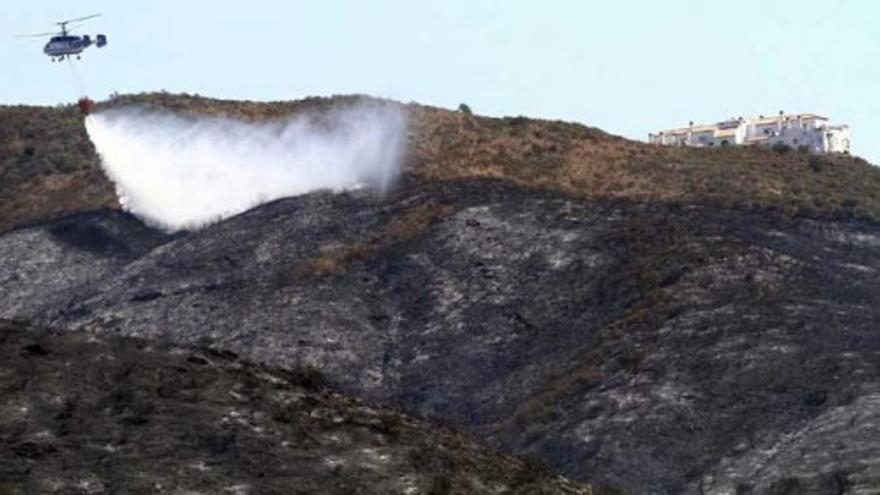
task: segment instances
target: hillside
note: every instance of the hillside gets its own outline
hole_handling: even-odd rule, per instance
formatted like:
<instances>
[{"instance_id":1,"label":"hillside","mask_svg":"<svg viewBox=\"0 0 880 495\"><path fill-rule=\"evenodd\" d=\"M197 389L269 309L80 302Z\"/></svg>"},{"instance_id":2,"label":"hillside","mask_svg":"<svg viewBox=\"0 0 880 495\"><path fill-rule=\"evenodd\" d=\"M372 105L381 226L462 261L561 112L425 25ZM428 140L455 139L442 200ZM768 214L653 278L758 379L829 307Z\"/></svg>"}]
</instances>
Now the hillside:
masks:
<instances>
[{"instance_id":1,"label":"hillside","mask_svg":"<svg viewBox=\"0 0 880 495\"><path fill-rule=\"evenodd\" d=\"M0 232L16 225L71 212L116 205L115 189L100 170L93 146L89 141L81 117L74 108L0 107L0 208Z\"/></svg>"},{"instance_id":2,"label":"hillside","mask_svg":"<svg viewBox=\"0 0 880 495\"><path fill-rule=\"evenodd\" d=\"M860 461L880 454L865 406L876 398L880 339L874 328L880 306L880 234L875 224L791 219L779 214L698 207L583 203L570 198L487 180L408 186L385 202L360 194L316 194L273 202L198 232L171 237L145 229L128 215L111 212L86 213L0 236L2 317L30 319L57 327L164 340L228 350L273 366L315 366L341 389L427 417L439 417L508 452L531 454L574 478L645 492L679 493L701 485L755 482L748 460L799 438L807 444L859 433L860 443L843 443L834 460L775 457L758 486L773 486L809 473L800 483L824 484L839 477L854 485L880 477ZM849 418L839 432L825 432L819 426L840 416Z\"/></svg>"},{"instance_id":3,"label":"hillside","mask_svg":"<svg viewBox=\"0 0 880 495\"><path fill-rule=\"evenodd\" d=\"M379 198L365 192L312 194L274 201L195 232L167 235L112 207L110 184L99 181L94 157L84 148L74 171L36 172L24 158L5 168L2 199L28 187L37 193L6 204L0 241L0 316L92 336L120 335L173 346L234 353L243 360L273 370L318 369L335 390L430 420L424 424L446 423L505 453L536 458L567 477L632 493L867 493L880 484L880 430L876 428L880 390L880 278L880 171L861 160L758 149L697 150L650 147L575 124L524 119L492 119L410 104L410 151L403 180L389 197ZM103 106L148 102L181 112L263 119L351 104L355 96L276 103L229 102L174 95L123 96ZM53 176L94 182L77 197L44 186ZM76 119L67 109L44 109L48 119Z\"/></svg>"},{"instance_id":4,"label":"hillside","mask_svg":"<svg viewBox=\"0 0 880 495\"><path fill-rule=\"evenodd\" d=\"M258 493L262 494L361 493L496 493L593 494L591 488L576 485L520 460L499 456L448 430L323 389L321 375L313 369L285 370L268 368L239 360L234 354L203 349L175 349L166 345L115 337L97 338L80 334L56 335L20 324L0 321L0 387L4 397L0 412L0 493Z\"/></svg>"},{"instance_id":5,"label":"hillside","mask_svg":"<svg viewBox=\"0 0 880 495\"><path fill-rule=\"evenodd\" d=\"M474 178L499 178L530 187L554 190L593 200L613 199L705 204L725 207L770 208L792 214L821 218L880 218L880 173L863 159L847 157L812 158L807 154L790 151L782 153L767 149L722 149L660 148L624 139L578 124L522 118L493 119L413 104L402 105L411 122L411 145L406 170L415 177L427 180ZM81 117L74 107L0 107L0 212L0 230L59 214L114 205L113 188L99 172L97 158L85 132ZM99 108L132 105L146 105L194 115L226 116L254 121L283 118L297 112L319 113L330 108L349 105L364 97L313 98L294 102L240 102L161 93L123 96L99 104Z\"/></svg>"}]
</instances>

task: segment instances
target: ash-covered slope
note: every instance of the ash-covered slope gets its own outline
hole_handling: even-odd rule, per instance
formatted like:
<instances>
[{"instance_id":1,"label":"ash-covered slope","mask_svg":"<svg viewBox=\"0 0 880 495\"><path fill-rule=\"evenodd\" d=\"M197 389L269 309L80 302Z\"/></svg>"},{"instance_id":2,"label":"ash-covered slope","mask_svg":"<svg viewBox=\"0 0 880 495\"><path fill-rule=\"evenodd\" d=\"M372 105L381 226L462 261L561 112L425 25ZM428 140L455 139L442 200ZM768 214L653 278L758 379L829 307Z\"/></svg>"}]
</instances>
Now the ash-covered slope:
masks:
<instances>
[{"instance_id":1,"label":"ash-covered slope","mask_svg":"<svg viewBox=\"0 0 880 495\"><path fill-rule=\"evenodd\" d=\"M591 489L560 478L523 461L495 454L452 431L322 389L320 375L314 370L279 370L242 361L230 354L203 349L181 349L142 340L71 333L52 335L43 330L0 320L0 388L3 392L0 415L0 494L55 493L198 493L321 494L453 493L592 494Z\"/></svg>"},{"instance_id":2,"label":"ash-covered slope","mask_svg":"<svg viewBox=\"0 0 880 495\"><path fill-rule=\"evenodd\" d=\"M116 275L127 264L150 252L154 248L172 238L148 227L131 215L116 210L75 214L37 228L23 228L12 232L0 248L0 290L3 294L4 305L8 314L41 314L44 307L48 310L66 302L71 292L79 289L84 280L97 280L109 275Z\"/></svg>"},{"instance_id":3,"label":"ash-covered slope","mask_svg":"<svg viewBox=\"0 0 880 495\"><path fill-rule=\"evenodd\" d=\"M795 219L769 211L638 203L593 202L489 180L429 182L414 179L385 202L361 194L316 194L273 202L195 233L169 238L106 227L101 232L160 245L128 261L107 251L95 259L78 257L84 248L49 234L55 222L18 230L0 237L4 263L0 277L0 316L38 320L62 328L160 338L230 350L271 366L315 366L345 390L450 421L495 446L536 456L571 477L618 486L635 493L726 493L740 489L770 494L791 489L853 493L879 483L880 436L873 407L880 393L880 281L880 226L871 222ZM51 277L63 277L64 285L43 283ZM89 271L80 265L110 266L114 268ZM30 276L18 276L19 266L29 266ZM127 222L108 213L104 222ZM22 298L48 302L23 306Z\"/></svg>"}]
</instances>

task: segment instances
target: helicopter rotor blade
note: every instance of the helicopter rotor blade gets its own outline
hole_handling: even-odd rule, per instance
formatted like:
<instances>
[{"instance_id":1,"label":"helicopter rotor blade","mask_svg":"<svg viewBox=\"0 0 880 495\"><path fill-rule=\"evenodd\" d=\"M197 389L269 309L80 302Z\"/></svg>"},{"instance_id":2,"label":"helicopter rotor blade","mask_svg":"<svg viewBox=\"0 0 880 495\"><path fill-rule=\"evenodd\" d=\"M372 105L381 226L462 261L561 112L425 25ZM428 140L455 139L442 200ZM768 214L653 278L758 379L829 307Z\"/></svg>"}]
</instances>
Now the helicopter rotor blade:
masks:
<instances>
[{"instance_id":1,"label":"helicopter rotor blade","mask_svg":"<svg viewBox=\"0 0 880 495\"><path fill-rule=\"evenodd\" d=\"M25 38L36 37L55 36L62 35L74 32L77 28L67 28L67 25L73 23L78 23L90 19L102 16L101 12L87 16L58 22L57 25L61 26L62 31L60 32L56 31L43 33L14 35L13 38Z\"/></svg>"},{"instance_id":2,"label":"helicopter rotor blade","mask_svg":"<svg viewBox=\"0 0 880 495\"><path fill-rule=\"evenodd\" d=\"M47 32L47 33L25 34L14 35L13 37L16 38L25 38L38 37L53 36L59 34L58 32Z\"/></svg>"},{"instance_id":3,"label":"helicopter rotor blade","mask_svg":"<svg viewBox=\"0 0 880 495\"><path fill-rule=\"evenodd\" d=\"M81 22L90 19L98 17L102 15L101 13L98 13L87 16L59 22L57 24L61 25L63 24L67 24Z\"/></svg>"}]
</instances>

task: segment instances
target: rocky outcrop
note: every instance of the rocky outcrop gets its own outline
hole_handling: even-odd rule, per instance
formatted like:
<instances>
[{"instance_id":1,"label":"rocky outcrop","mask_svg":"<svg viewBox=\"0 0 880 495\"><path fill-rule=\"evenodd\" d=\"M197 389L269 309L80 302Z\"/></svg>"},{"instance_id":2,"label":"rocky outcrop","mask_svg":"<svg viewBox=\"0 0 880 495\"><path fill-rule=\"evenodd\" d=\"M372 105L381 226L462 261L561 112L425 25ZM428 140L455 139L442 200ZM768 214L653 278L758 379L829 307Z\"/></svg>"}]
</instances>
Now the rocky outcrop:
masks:
<instances>
[{"instance_id":1,"label":"rocky outcrop","mask_svg":"<svg viewBox=\"0 0 880 495\"><path fill-rule=\"evenodd\" d=\"M317 367L340 388L417 414L444 418L497 448L535 456L573 478L617 486L636 493L784 493L787 488L820 491L832 485L852 494L880 482L871 460L880 454L871 408L878 389L880 298L880 227L870 222L795 219L767 210L741 210L657 203L591 202L493 181L420 182L411 178L395 196L382 201L364 194L312 194L271 203L197 232L170 237L135 226L123 214L103 213L73 222L91 226L104 251L51 234L57 222L16 230L1 237L0 316L38 320L58 328L162 339L231 351L269 366ZM824 457L817 447L844 444Z\"/></svg>"}]
</instances>

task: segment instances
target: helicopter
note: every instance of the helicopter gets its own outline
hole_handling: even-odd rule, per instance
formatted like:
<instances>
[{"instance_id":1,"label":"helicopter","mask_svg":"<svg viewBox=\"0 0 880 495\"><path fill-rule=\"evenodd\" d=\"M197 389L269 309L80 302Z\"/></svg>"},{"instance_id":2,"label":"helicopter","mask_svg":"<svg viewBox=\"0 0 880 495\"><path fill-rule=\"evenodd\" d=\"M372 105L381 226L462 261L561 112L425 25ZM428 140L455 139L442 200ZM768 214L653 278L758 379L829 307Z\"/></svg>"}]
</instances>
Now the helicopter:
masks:
<instances>
[{"instance_id":1,"label":"helicopter","mask_svg":"<svg viewBox=\"0 0 880 495\"><path fill-rule=\"evenodd\" d=\"M68 59L74 55L77 60L81 58L80 54L87 48L93 45L101 48L107 45L107 37L102 34L96 35L93 41L89 35L72 35L67 26L70 24L75 24L90 19L101 16L101 14L95 14L87 16L58 22L57 23L61 28L61 32L55 32L21 35L16 37L40 37L51 36L44 48L44 53L49 56L52 62Z\"/></svg>"}]
</instances>

